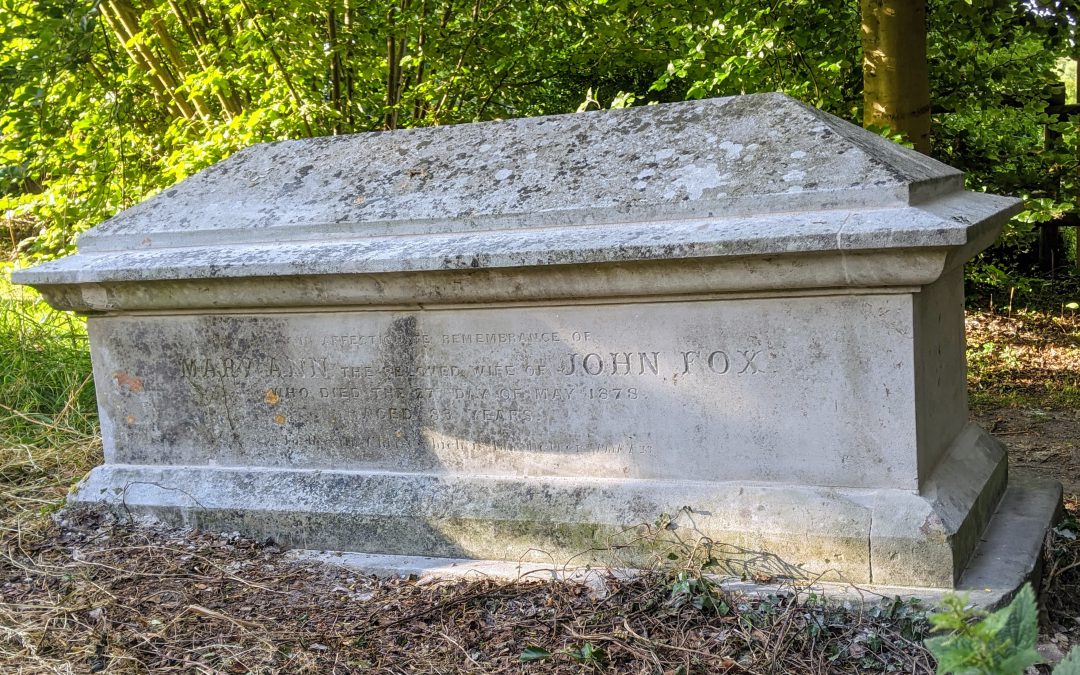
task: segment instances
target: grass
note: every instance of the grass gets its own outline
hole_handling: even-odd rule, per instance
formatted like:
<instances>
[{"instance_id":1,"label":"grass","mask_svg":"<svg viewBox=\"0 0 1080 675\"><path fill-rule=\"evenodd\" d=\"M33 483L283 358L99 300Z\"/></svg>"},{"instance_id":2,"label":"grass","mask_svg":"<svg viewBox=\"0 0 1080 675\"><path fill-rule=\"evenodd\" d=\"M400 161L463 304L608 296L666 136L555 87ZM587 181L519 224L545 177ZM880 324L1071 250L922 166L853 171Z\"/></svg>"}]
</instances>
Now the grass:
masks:
<instances>
[{"instance_id":1,"label":"grass","mask_svg":"<svg viewBox=\"0 0 1080 675\"><path fill-rule=\"evenodd\" d=\"M0 269L0 527L6 533L28 525L40 511L52 511L59 506L70 485L100 460L100 442L97 435L97 418L85 322L77 316L49 309L33 292L9 284L7 270Z\"/></svg>"}]
</instances>

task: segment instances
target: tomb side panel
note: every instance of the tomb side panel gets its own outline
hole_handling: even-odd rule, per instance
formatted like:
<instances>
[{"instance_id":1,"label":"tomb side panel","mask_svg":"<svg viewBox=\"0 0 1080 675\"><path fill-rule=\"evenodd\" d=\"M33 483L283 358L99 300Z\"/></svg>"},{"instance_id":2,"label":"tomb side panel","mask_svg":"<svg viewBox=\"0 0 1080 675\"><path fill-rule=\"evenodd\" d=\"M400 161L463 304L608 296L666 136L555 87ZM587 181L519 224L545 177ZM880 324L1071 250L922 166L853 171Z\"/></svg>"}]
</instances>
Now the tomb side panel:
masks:
<instances>
[{"instance_id":1,"label":"tomb side panel","mask_svg":"<svg viewBox=\"0 0 1080 675\"><path fill-rule=\"evenodd\" d=\"M881 295L596 305L538 306L442 310L102 317L93 319L93 354L110 463L255 466L497 475L768 482L857 487L917 488L910 295Z\"/></svg>"},{"instance_id":2,"label":"tomb side panel","mask_svg":"<svg viewBox=\"0 0 1080 675\"><path fill-rule=\"evenodd\" d=\"M916 411L920 484L928 478L968 421L965 346L963 272L959 267L942 276L938 281L914 295Z\"/></svg>"}]
</instances>

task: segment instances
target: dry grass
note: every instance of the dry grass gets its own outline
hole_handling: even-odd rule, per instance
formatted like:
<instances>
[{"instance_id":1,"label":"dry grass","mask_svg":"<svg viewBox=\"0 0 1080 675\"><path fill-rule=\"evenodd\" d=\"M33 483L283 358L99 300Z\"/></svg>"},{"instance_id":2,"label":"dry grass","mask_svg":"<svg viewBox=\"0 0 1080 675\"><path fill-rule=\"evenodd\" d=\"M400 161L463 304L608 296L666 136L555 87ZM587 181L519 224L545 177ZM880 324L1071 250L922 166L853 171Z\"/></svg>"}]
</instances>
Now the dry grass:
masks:
<instances>
[{"instance_id":1,"label":"dry grass","mask_svg":"<svg viewBox=\"0 0 1080 675\"><path fill-rule=\"evenodd\" d=\"M0 530L5 536L17 529L40 526L41 514L58 508L71 484L102 459L85 325L78 317L48 309L32 292L13 287L6 281L4 269L0 268Z\"/></svg>"}]
</instances>

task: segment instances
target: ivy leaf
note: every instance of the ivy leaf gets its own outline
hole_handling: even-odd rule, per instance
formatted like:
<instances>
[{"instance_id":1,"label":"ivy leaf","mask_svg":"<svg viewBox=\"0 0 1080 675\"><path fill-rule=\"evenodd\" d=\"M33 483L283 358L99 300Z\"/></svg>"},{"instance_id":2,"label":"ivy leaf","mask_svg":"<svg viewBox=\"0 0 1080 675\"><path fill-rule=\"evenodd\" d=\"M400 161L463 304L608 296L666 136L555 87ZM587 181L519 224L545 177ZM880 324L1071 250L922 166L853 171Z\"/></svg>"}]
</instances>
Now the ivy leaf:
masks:
<instances>
[{"instance_id":1,"label":"ivy leaf","mask_svg":"<svg viewBox=\"0 0 1080 675\"><path fill-rule=\"evenodd\" d=\"M536 662L545 660L551 657L552 653L541 647L533 645L528 645L519 656L519 661L523 663Z\"/></svg>"},{"instance_id":2,"label":"ivy leaf","mask_svg":"<svg viewBox=\"0 0 1080 675\"><path fill-rule=\"evenodd\" d=\"M603 661L605 657L604 650L595 646L590 642L586 642L578 648L569 651L568 654L572 659L580 663L599 663Z\"/></svg>"}]
</instances>

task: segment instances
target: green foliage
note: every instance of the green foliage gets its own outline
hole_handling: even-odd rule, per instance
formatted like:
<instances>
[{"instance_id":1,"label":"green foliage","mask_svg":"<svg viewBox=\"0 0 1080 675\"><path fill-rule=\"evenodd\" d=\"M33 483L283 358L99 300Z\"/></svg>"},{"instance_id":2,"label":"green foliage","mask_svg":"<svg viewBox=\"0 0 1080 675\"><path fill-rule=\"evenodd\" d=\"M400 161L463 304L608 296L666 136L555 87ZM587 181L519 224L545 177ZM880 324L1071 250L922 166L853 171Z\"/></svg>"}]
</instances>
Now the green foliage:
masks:
<instances>
[{"instance_id":1,"label":"green foliage","mask_svg":"<svg viewBox=\"0 0 1080 675\"><path fill-rule=\"evenodd\" d=\"M675 24L671 32L679 41L683 54L674 58L652 88L661 91L677 84L684 86L686 99L748 92L781 90L814 105L853 118L860 104L862 75L860 54L858 4L844 0L798 0L784 3L734 2L714 11L703 6L699 11L686 16L686 22Z\"/></svg>"},{"instance_id":2,"label":"green foliage","mask_svg":"<svg viewBox=\"0 0 1080 675\"><path fill-rule=\"evenodd\" d=\"M519 656L519 661L523 663L542 661L552 657L553 653L541 647L533 645L528 645Z\"/></svg>"},{"instance_id":3,"label":"green foliage","mask_svg":"<svg viewBox=\"0 0 1080 675\"><path fill-rule=\"evenodd\" d=\"M924 643L938 661L937 674L952 673L956 675L1020 675L1030 666L1044 662L1035 648L1038 635L1038 616L1034 593L1030 585L1026 583L1009 605L990 614L967 606L965 600L952 594L945 598L942 610L928 617L936 630L948 631L948 635L929 638ZM1080 650L1073 650L1054 670L1055 675L1074 675L1080 673Z\"/></svg>"},{"instance_id":4,"label":"green foliage","mask_svg":"<svg viewBox=\"0 0 1080 675\"><path fill-rule=\"evenodd\" d=\"M1080 675L1080 649L1073 649L1053 670L1054 675Z\"/></svg>"},{"instance_id":5,"label":"green foliage","mask_svg":"<svg viewBox=\"0 0 1080 675\"><path fill-rule=\"evenodd\" d=\"M952 673L959 675L1014 675L1043 660L1034 648L1037 640L1037 612L1033 590L1026 584L1008 606L988 615L981 611L966 607L966 600L951 595L945 599L943 611L933 614L929 618L935 629L950 631L949 635L927 639L926 645L938 661L938 674Z\"/></svg>"},{"instance_id":6,"label":"green foliage","mask_svg":"<svg viewBox=\"0 0 1080 675\"><path fill-rule=\"evenodd\" d=\"M1076 81L1077 69L1075 60L1068 58L1060 58L1057 63L1057 70L1061 80L1066 84L1066 98L1069 103L1077 103Z\"/></svg>"},{"instance_id":7,"label":"green foliage","mask_svg":"<svg viewBox=\"0 0 1080 675\"><path fill-rule=\"evenodd\" d=\"M536 645L528 645L519 656L519 662L528 663L544 661L559 656L565 656L575 662L585 665L598 667L603 665L607 657L603 649L590 642L585 642L580 645L560 650L554 653Z\"/></svg>"},{"instance_id":8,"label":"green foliage","mask_svg":"<svg viewBox=\"0 0 1080 675\"><path fill-rule=\"evenodd\" d=\"M877 605L870 608L867 613L872 619L888 621L905 641L918 642L929 632L928 616L927 610L922 601L916 597L903 598L898 595L891 598L882 598ZM872 649L876 646L879 639L875 633L868 642Z\"/></svg>"},{"instance_id":9,"label":"green foliage","mask_svg":"<svg viewBox=\"0 0 1080 675\"><path fill-rule=\"evenodd\" d=\"M731 609L725 601L722 589L715 579L706 574L706 567L696 571L681 570L677 572L671 584L671 596L668 604L677 609L687 605L706 613L721 616L727 615Z\"/></svg>"},{"instance_id":10,"label":"green foliage","mask_svg":"<svg viewBox=\"0 0 1080 675\"><path fill-rule=\"evenodd\" d=\"M974 0L966 7L943 1L932 4L930 55L933 64L933 106L946 113L935 115L932 155L966 172L968 188L1024 198L1027 211L1010 221L997 245L978 259L970 279L984 287L997 290L1020 289L1015 282L1036 276L1034 266L1039 225L1050 222L1074 208L1080 195L1077 183L1076 124L1064 116L1047 112L1053 95L1060 92L1060 60L1073 52L1070 36L1074 31L1075 6L1070 2L1040 2L1045 11L1033 11L1022 3L1009 3L998 0ZM981 275L983 265L992 265L1007 274Z\"/></svg>"},{"instance_id":11,"label":"green foliage","mask_svg":"<svg viewBox=\"0 0 1080 675\"><path fill-rule=\"evenodd\" d=\"M573 111L589 88L606 96L646 90L668 61L659 13L646 2L475 3L377 2L290 0L209 0L197 3L179 0L0 0L0 97L9 103L0 115L0 218L22 240L25 254L44 258L71 252L76 233L252 143L297 137ZM117 28L123 15L129 17L135 31L130 35Z\"/></svg>"},{"instance_id":12,"label":"green foliage","mask_svg":"<svg viewBox=\"0 0 1080 675\"><path fill-rule=\"evenodd\" d=\"M97 416L84 320L73 315L52 310L30 291L10 286L6 270L0 267L0 530L12 531L41 522L39 516L60 506L69 486L100 460L100 444L96 436Z\"/></svg>"},{"instance_id":13,"label":"green foliage","mask_svg":"<svg viewBox=\"0 0 1080 675\"><path fill-rule=\"evenodd\" d=\"M1077 6L1070 0L1047 0L1037 3L1018 3L1005 0L928 0L928 51L932 109L932 155L966 172L968 189L1024 197L1029 211L1009 223L999 244L973 267L977 282L992 289L1014 289L1014 281L1032 276L1038 227L1073 209L1079 197L1076 122L1047 112L1053 85L1061 81L1060 59L1074 54ZM858 124L862 117L862 73L860 55L858 2L812 2L807 0L785 3L726 2L723 10L703 10L673 30L683 49L653 87L654 91L683 86L687 99L778 89ZM1005 274L983 273L982 264L994 266ZM889 129L872 129L893 138Z\"/></svg>"},{"instance_id":14,"label":"green foliage","mask_svg":"<svg viewBox=\"0 0 1080 675\"><path fill-rule=\"evenodd\" d=\"M571 649L567 651L568 656L576 662L588 665L602 665L606 659L606 655L603 649L597 647L590 642L585 642L579 646Z\"/></svg>"}]
</instances>

